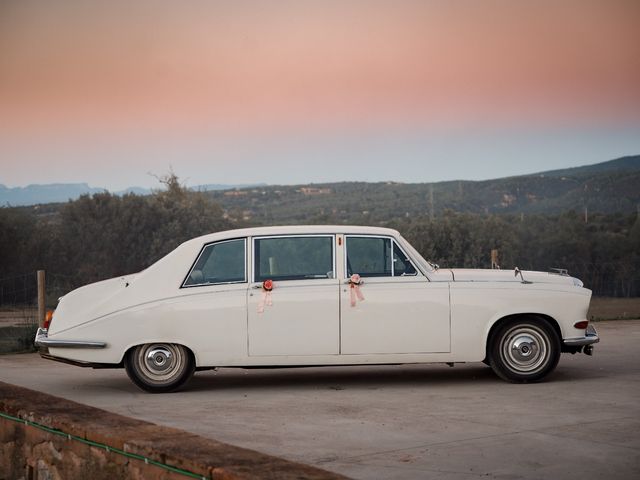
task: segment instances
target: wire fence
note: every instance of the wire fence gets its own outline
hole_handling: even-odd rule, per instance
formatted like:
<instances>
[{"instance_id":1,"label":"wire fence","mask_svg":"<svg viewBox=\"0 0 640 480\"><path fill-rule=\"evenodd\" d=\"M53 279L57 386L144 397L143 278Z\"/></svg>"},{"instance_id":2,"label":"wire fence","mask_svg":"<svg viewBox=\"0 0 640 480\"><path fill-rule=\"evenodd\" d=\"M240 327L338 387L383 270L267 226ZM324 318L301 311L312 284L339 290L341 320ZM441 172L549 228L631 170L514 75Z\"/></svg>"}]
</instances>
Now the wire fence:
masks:
<instances>
[{"instance_id":1,"label":"wire fence","mask_svg":"<svg viewBox=\"0 0 640 480\"><path fill-rule=\"evenodd\" d=\"M0 278L0 306L4 307L16 305L26 306L27 305L37 305L37 284L36 271L31 274L25 274L2 278Z\"/></svg>"},{"instance_id":2,"label":"wire fence","mask_svg":"<svg viewBox=\"0 0 640 480\"><path fill-rule=\"evenodd\" d=\"M33 350L33 336L38 326L37 305L37 297L38 293L36 271L31 274L25 274L8 277L0 278L0 353L16 352Z\"/></svg>"},{"instance_id":3,"label":"wire fence","mask_svg":"<svg viewBox=\"0 0 640 480\"><path fill-rule=\"evenodd\" d=\"M39 324L38 315L38 293L37 272L10 276L0 278L0 353L28 351L34 350L33 340ZM45 308L54 309L59 298L80 285L75 277L57 274L47 274L45 284Z\"/></svg>"}]
</instances>

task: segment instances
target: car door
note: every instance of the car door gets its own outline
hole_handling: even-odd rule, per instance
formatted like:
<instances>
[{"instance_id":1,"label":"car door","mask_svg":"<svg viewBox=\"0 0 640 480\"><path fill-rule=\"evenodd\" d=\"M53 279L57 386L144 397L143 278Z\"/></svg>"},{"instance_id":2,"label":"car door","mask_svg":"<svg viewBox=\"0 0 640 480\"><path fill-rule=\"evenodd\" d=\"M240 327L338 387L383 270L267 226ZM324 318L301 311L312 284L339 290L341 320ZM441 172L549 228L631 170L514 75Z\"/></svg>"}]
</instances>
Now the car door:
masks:
<instances>
[{"instance_id":1,"label":"car door","mask_svg":"<svg viewBox=\"0 0 640 480\"><path fill-rule=\"evenodd\" d=\"M341 286L341 354L397 354L450 352L449 285L445 282L431 282L420 273L396 241L392 237L345 235L345 277ZM349 278L355 274L359 275L362 283L358 286L349 284ZM359 288L363 300L359 299L357 293Z\"/></svg>"},{"instance_id":2,"label":"car door","mask_svg":"<svg viewBox=\"0 0 640 480\"><path fill-rule=\"evenodd\" d=\"M164 309L157 313L159 321L163 315L182 321L168 323L178 325L180 337L192 338L190 343L197 346L198 360L202 365L216 365L220 358L238 358L246 354L246 321L248 274L246 265L247 253L247 238L235 238L205 244L200 251L181 287L181 296L167 300ZM166 335L166 331L161 328L162 322L158 321L155 334Z\"/></svg>"},{"instance_id":3,"label":"car door","mask_svg":"<svg viewBox=\"0 0 640 480\"><path fill-rule=\"evenodd\" d=\"M250 356L297 355L323 355L339 353L339 282L335 273L335 235L292 235L286 236L253 237L253 254L252 283L248 292L248 350ZM268 292L269 284L272 284L272 290Z\"/></svg>"}]
</instances>

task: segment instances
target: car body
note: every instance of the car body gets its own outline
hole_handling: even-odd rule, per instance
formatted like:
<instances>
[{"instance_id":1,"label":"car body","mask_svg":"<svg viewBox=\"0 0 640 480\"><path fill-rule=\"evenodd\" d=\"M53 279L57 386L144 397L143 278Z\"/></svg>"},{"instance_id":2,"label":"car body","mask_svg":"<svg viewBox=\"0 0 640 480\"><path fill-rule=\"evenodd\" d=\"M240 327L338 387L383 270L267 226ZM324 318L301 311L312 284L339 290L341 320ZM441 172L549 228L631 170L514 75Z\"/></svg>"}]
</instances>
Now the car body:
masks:
<instances>
[{"instance_id":1,"label":"car body","mask_svg":"<svg viewBox=\"0 0 640 480\"><path fill-rule=\"evenodd\" d=\"M61 298L48 329L39 329L35 339L44 357L84 366L99 367L125 367L133 381L148 392L171 391L181 386L196 369L223 367L262 367L486 361L505 380L520 382L539 381L555 368L561 351L590 353L599 336L586 320L591 291L564 272L446 269L429 263L394 229L352 226L284 226L241 229L215 233L189 240L142 272L80 287Z\"/></svg>"}]
</instances>

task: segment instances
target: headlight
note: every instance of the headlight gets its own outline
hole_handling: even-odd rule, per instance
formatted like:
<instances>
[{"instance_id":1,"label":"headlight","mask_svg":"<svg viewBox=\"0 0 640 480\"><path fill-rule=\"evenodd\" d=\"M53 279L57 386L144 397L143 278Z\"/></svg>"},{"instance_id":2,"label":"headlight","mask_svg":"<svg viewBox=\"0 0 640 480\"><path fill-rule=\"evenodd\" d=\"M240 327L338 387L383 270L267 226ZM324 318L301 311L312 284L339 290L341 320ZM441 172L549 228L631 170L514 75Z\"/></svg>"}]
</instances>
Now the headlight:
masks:
<instances>
[{"instance_id":1,"label":"headlight","mask_svg":"<svg viewBox=\"0 0 640 480\"><path fill-rule=\"evenodd\" d=\"M576 278L573 278L572 277L574 286L581 287L585 286L584 285L582 281Z\"/></svg>"}]
</instances>

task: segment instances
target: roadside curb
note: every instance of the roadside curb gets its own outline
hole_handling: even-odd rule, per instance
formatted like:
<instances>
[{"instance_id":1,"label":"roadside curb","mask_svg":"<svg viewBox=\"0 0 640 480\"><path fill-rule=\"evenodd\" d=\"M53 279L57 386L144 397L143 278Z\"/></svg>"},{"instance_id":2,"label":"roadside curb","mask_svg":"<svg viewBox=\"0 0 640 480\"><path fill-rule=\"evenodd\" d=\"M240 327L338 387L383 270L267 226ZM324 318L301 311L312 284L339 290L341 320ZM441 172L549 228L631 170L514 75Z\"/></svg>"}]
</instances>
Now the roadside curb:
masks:
<instances>
[{"instance_id":1,"label":"roadside curb","mask_svg":"<svg viewBox=\"0 0 640 480\"><path fill-rule=\"evenodd\" d=\"M91 478L95 480L140 478L179 479L190 478L235 480L282 479L340 480L347 477L310 466L212 440L180 430L130 418L32 390L0 382L0 478Z\"/></svg>"}]
</instances>

